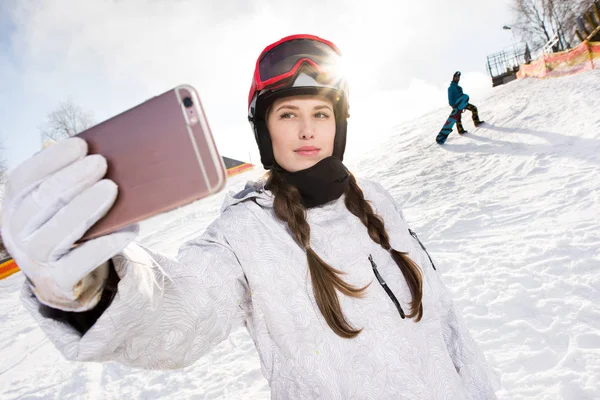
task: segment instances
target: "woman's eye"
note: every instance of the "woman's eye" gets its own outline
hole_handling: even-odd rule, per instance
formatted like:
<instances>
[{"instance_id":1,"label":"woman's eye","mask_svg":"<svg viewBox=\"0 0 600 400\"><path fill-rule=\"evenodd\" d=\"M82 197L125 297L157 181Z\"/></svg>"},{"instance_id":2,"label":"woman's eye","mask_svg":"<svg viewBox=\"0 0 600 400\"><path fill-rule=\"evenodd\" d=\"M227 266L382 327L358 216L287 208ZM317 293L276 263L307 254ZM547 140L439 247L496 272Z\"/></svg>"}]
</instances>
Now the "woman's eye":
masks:
<instances>
[{"instance_id":1,"label":"woman's eye","mask_svg":"<svg viewBox=\"0 0 600 400\"><path fill-rule=\"evenodd\" d=\"M319 112L315 114L315 117L320 119L327 118L330 116L326 113L322 112Z\"/></svg>"},{"instance_id":2,"label":"woman's eye","mask_svg":"<svg viewBox=\"0 0 600 400\"><path fill-rule=\"evenodd\" d=\"M289 113L284 113L280 115L280 118L283 119L289 119L294 117L294 114L287 112Z\"/></svg>"}]
</instances>

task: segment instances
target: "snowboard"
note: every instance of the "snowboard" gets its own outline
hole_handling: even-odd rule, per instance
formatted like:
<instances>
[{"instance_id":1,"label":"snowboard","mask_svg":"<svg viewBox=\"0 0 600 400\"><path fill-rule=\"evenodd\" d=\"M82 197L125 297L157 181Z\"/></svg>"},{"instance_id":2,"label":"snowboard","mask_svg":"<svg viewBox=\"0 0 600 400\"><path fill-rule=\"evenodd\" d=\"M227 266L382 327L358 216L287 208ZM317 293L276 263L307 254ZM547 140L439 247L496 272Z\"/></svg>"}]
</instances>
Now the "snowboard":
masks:
<instances>
[{"instance_id":1,"label":"snowboard","mask_svg":"<svg viewBox=\"0 0 600 400\"><path fill-rule=\"evenodd\" d=\"M444 144L446 141L454 126L459 119L462 112L469 102L469 95L464 95L459 98L455 108L453 108L451 113L436 138L436 142L439 144Z\"/></svg>"},{"instance_id":2,"label":"snowboard","mask_svg":"<svg viewBox=\"0 0 600 400\"><path fill-rule=\"evenodd\" d=\"M439 144L444 144L446 141L454 126L458 120L462 110L458 109L459 108L454 108L436 138L436 142Z\"/></svg>"}]
</instances>

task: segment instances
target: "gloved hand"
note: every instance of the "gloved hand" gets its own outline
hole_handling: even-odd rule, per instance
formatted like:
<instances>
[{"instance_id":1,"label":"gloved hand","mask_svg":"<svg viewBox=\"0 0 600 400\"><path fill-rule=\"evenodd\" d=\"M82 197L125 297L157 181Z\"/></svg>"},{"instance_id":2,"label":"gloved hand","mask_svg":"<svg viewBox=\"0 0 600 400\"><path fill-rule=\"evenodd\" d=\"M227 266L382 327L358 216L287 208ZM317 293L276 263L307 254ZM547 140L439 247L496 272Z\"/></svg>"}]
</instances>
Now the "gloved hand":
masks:
<instances>
[{"instance_id":1,"label":"gloved hand","mask_svg":"<svg viewBox=\"0 0 600 400\"><path fill-rule=\"evenodd\" d=\"M27 278L32 289L40 302L51 307L67 311L84 311L93 308L99 301L108 273L108 261L136 237L139 226L134 225L115 233L94 239L74 247L74 243L82 237L85 232L111 208L117 196L118 188L114 182L103 178L107 167L106 160L100 155L87 155L87 143L79 138L70 138L59 142L35 155L15 169L9 176L2 206L1 233L6 248Z\"/></svg>"}]
</instances>

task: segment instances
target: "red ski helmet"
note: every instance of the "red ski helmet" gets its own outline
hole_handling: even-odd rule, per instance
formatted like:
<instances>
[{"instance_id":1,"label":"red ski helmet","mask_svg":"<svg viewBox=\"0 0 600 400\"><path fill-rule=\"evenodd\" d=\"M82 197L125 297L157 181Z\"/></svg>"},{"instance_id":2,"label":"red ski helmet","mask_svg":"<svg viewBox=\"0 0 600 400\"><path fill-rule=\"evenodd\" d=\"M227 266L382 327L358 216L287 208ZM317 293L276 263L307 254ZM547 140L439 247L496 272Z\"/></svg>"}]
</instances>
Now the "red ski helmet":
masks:
<instances>
[{"instance_id":1,"label":"red ski helmet","mask_svg":"<svg viewBox=\"0 0 600 400\"><path fill-rule=\"evenodd\" d=\"M248 99L248 117L258 145L264 169L271 169L275 163L270 136L266 126L266 112L276 99L296 95L319 94L328 97L333 103L336 122L336 130L333 155L343 160L346 142L347 122L349 108L348 101L348 85L340 69L341 52L333 43L313 35L292 35L284 38L266 47L261 53L257 60Z\"/></svg>"}]
</instances>

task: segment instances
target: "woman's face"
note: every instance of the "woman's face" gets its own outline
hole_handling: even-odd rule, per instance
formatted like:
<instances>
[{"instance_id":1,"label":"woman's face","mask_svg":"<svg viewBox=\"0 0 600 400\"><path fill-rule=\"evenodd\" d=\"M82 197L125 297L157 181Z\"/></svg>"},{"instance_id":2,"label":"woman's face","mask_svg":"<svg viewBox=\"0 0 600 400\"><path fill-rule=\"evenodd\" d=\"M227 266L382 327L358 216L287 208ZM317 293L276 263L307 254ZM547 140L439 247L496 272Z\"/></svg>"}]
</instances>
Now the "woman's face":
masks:
<instances>
[{"instance_id":1,"label":"woman's face","mask_svg":"<svg viewBox=\"0 0 600 400\"><path fill-rule=\"evenodd\" d=\"M275 101L267 114L267 127L271 138L275 161L284 169L289 172L295 172L309 168L323 159L332 155L333 151L336 126L332 102L325 97L314 95L302 95L283 98Z\"/></svg>"}]
</instances>

